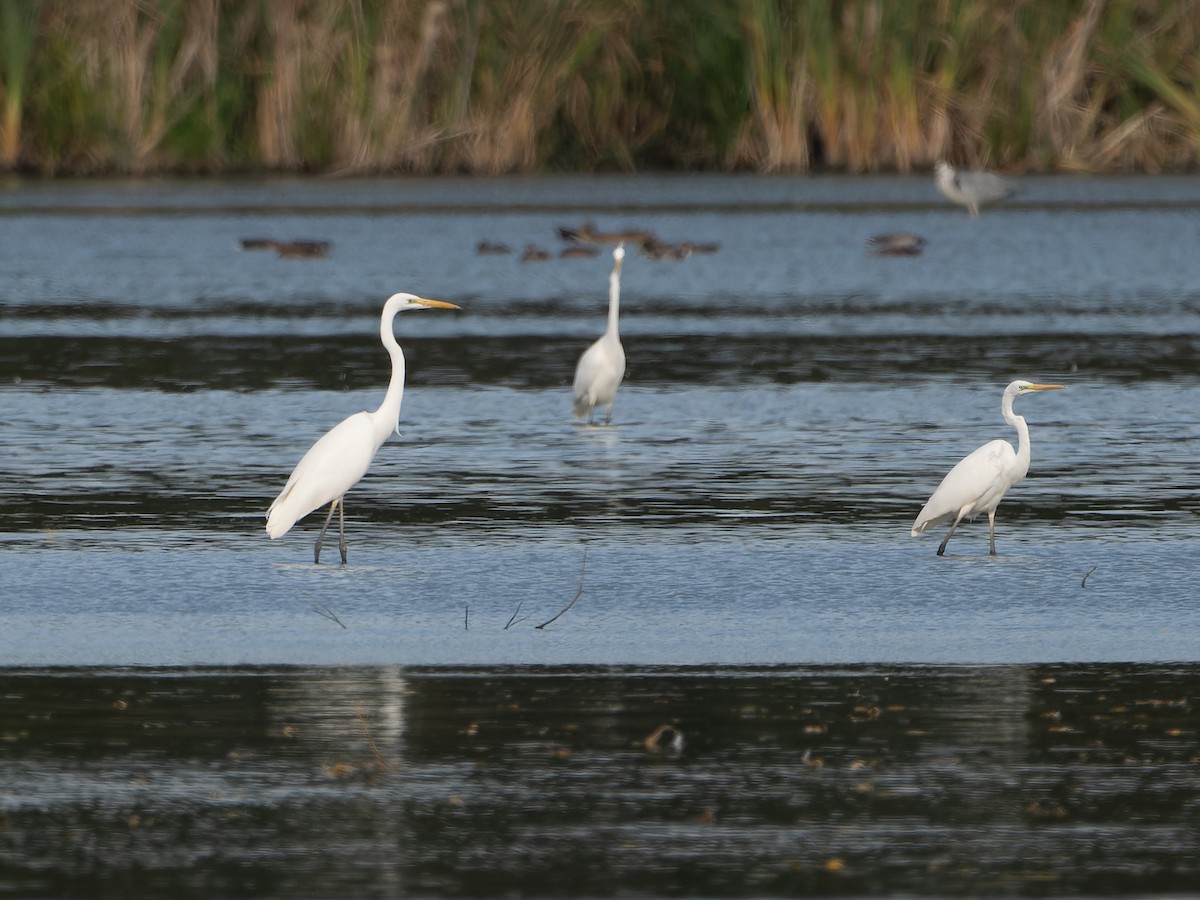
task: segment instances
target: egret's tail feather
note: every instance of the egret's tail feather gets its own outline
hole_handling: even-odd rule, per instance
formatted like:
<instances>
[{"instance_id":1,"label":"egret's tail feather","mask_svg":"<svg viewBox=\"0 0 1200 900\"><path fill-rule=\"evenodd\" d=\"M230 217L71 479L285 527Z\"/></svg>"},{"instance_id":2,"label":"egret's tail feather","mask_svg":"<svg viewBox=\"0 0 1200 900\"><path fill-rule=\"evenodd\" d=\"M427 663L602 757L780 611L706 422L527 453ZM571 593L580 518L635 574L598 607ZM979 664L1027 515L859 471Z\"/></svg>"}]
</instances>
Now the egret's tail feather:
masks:
<instances>
[{"instance_id":1,"label":"egret's tail feather","mask_svg":"<svg viewBox=\"0 0 1200 900\"><path fill-rule=\"evenodd\" d=\"M271 539L276 539L286 534L301 516L295 514L295 510L289 508L287 501L291 492L286 489L271 505L267 513L267 522L265 528L267 533Z\"/></svg>"},{"instance_id":2,"label":"egret's tail feather","mask_svg":"<svg viewBox=\"0 0 1200 900\"><path fill-rule=\"evenodd\" d=\"M285 520L272 514L266 524L266 532L272 540L281 537L289 531L294 524L294 520Z\"/></svg>"}]
</instances>

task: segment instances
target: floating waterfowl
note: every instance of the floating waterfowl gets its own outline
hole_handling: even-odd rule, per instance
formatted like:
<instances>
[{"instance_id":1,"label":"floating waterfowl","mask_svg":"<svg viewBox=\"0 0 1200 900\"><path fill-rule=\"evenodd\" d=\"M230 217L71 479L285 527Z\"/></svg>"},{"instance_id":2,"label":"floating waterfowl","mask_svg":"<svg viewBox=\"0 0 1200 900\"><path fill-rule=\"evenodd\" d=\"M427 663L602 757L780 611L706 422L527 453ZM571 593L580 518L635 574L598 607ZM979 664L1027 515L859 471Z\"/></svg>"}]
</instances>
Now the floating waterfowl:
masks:
<instances>
[{"instance_id":1,"label":"floating waterfowl","mask_svg":"<svg viewBox=\"0 0 1200 900\"><path fill-rule=\"evenodd\" d=\"M239 250L261 250L274 249L279 257L286 258L317 258L327 256L331 248L331 243L327 241L305 240L282 241L266 238L249 238L239 240L238 244Z\"/></svg>"},{"instance_id":2,"label":"floating waterfowl","mask_svg":"<svg viewBox=\"0 0 1200 900\"><path fill-rule=\"evenodd\" d=\"M922 236L909 232L894 232L875 235L868 239L867 243L872 252L878 255L913 256L921 255L927 242Z\"/></svg>"},{"instance_id":3,"label":"floating waterfowl","mask_svg":"<svg viewBox=\"0 0 1200 900\"><path fill-rule=\"evenodd\" d=\"M563 248L560 252L560 258L593 258L599 255L600 251L597 247L580 245L574 245Z\"/></svg>"},{"instance_id":4,"label":"floating waterfowl","mask_svg":"<svg viewBox=\"0 0 1200 900\"><path fill-rule=\"evenodd\" d=\"M652 260L669 260L680 261L690 256L693 251L688 243L670 244L652 239L641 244L639 248L640 255Z\"/></svg>"},{"instance_id":5,"label":"floating waterfowl","mask_svg":"<svg viewBox=\"0 0 1200 900\"><path fill-rule=\"evenodd\" d=\"M327 256L331 248L331 244L327 241L303 240L279 241L274 243L274 247L279 257L284 258L319 258Z\"/></svg>"},{"instance_id":6,"label":"floating waterfowl","mask_svg":"<svg viewBox=\"0 0 1200 900\"><path fill-rule=\"evenodd\" d=\"M558 233L562 240L588 244L619 244L623 243L640 244L650 241L657 241L656 237L650 232L639 229L632 229L608 232L602 232L596 229L595 224L587 220L577 229L558 227Z\"/></svg>"},{"instance_id":7,"label":"floating waterfowl","mask_svg":"<svg viewBox=\"0 0 1200 900\"><path fill-rule=\"evenodd\" d=\"M533 244L527 244L522 255L522 262L530 262L545 261L550 259L550 254L546 251Z\"/></svg>"},{"instance_id":8,"label":"floating waterfowl","mask_svg":"<svg viewBox=\"0 0 1200 900\"><path fill-rule=\"evenodd\" d=\"M477 254L482 255L497 255L510 254L512 251L508 245L501 243L496 243L484 240L478 243L476 247Z\"/></svg>"},{"instance_id":9,"label":"floating waterfowl","mask_svg":"<svg viewBox=\"0 0 1200 900\"><path fill-rule=\"evenodd\" d=\"M272 239L264 238L247 238L238 241L238 250L247 251L273 249L275 244Z\"/></svg>"}]
</instances>

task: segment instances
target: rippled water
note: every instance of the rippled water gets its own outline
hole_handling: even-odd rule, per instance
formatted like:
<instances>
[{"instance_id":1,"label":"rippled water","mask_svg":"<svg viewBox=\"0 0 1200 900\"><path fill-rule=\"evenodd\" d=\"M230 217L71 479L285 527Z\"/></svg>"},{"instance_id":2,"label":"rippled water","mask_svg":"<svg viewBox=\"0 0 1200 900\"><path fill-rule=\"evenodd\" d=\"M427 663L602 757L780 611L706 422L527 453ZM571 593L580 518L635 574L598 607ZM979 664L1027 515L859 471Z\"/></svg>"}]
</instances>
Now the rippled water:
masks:
<instances>
[{"instance_id":1,"label":"rippled water","mask_svg":"<svg viewBox=\"0 0 1200 900\"><path fill-rule=\"evenodd\" d=\"M0 648L9 663L121 664L594 662L598 663L1011 662L1071 659L1200 659L1196 560L1200 282L1200 179L1027 179L1017 200L971 221L919 179L597 178L522 181L17 183L0 195L0 221L9 262L0 277L0 372L9 463L1 488L7 626ZM276 543L263 536L261 514L311 440L348 413L377 405L388 366L376 335L381 299L401 288L459 301L464 313L406 313L397 323L410 371L400 430L349 498L350 567L310 565L317 515ZM630 363L612 428L581 428L568 417L569 382L579 351L602 330L609 260L476 255L481 239L559 248L556 227L591 219L602 228L646 227L667 240L719 241L720 252L668 263L630 255L624 270L623 335ZM1021 401L1033 432L1034 466L999 510L999 560L986 557L985 523L961 528L946 559L934 558L938 537L909 538L913 516L946 469L977 444L1012 432L999 420L999 391L1014 376L1068 383L1068 391ZM301 261L234 249L240 237L330 239L329 258ZM919 259L869 256L865 238L892 229L918 230L930 243ZM513 612L548 619L577 592L586 547L582 597L551 634L502 633ZM346 630L312 611L318 602L336 613Z\"/></svg>"},{"instance_id":2,"label":"rippled water","mask_svg":"<svg viewBox=\"0 0 1200 900\"><path fill-rule=\"evenodd\" d=\"M175 672L25 672L0 674L6 710L0 801L0 895L25 897L564 896L1192 896L1200 874L1195 848L1200 791L1196 722L1200 678L1196 665L971 668L869 667L705 671L603 668L403 671L392 668Z\"/></svg>"},{"instance_id":3,"label":"rippled water","mask_svg":"<svg viewBox=\"0 0 1200 900\"><path fill-rule=\"evenodd\" d=\"M0 482L0 694L0 896L202 896L571 894L751 895L921 893L983 896L1190 892L1195 883L1200 474L1200 179L1024 179L1019 197L971 221L922 179L786 179L706 177L392 181L11 183L0 186L0 396L7 464ZM263 513L310 442L350 412L377 405L389 371L377 334L381 302L398 289L456 301L463 313L405 313L396 324L410 367L400 429L348 500L349 566L311 564L317 515L274 543L263 534ZM609 260L476 255L481 239L559 249L556 228L593 219L601 228L646 227L666 240L719 241L720 252L672 262L626 257L621 328L630 366L608 429L574 424L568 389L578 353L603 330ZM1014 377L1063 382L1069 390L1020 400L1033 432L1033 468L999 508L997 559L987 556L986 522L962 527L940 559L935 535L909 538L912 518L944 472L974 446L1012 432L1000 420L1000 390ZM299 261L235 249L239 237L330 239L329 258ZM867 237L900 228L926 236L920 258L871 257ZM669 722L688 737L681 754L648 751L644 737Z\"/></svg>"}]
</instances>

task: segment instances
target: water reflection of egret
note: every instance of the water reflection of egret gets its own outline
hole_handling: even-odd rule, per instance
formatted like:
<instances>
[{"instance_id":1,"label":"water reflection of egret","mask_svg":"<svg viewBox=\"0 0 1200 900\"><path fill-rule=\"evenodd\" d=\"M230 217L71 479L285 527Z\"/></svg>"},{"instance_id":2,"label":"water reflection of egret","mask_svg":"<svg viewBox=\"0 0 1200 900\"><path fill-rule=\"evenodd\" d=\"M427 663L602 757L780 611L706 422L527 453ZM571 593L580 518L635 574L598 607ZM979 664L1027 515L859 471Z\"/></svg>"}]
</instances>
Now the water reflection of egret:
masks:
<instances>
[{"instance_id":1,"label":"water reflection of egret","mask_svg":"<svg viewBox=\"0 0 1200 900\"><path fill-rule=\"evenodd\" d=\"M606 405L605 425L610 423L615 395L625 373L626 359L618 330L621 264L624 256L624 246L620 243L613 251L614 264L610 279L610 291L607 328L601 337L584 352L578 362L573 382L573 413L578 418L586 417L591 424L596 406Z\"/></svg>"},{"instance_id":2,"label":"water reflection of egret","mask_svg":"<svg viewBox=\"0 0 1200 900\"><path fill-rule=\"evenodd\" d=\"M945 477L920 512L911 530L913 537L921 534L932 525L952 520L951 528L937 550L938 556L943 555L949 540L962 519L973 519L982 512L988 514L990 555L995 555L995 512L999 503L1009 489L1026 475L1030 462L1030 440L1026 420L1012 411L1015 397L1032 392L1061 389L1061 384L1037 384L1019 380L1008 385L1003 394L1002 409L1004 420L1018 430L1019 448L1015 453L1009 441L996 439L980 447L956 464Z\"/></svg>"},{"instance_id":3,"label":"water reflection of egret","mask_svg":"<svg viewBox=\"0 0 1200 900\"><path fill-rule=\"evenodd\" d=\"M991 172L957 170L940 160L935 165L935 180L940 191L953 202L966 207L972 218L979 218L979 205L1004 199L1015 193L1015 188L1010 182Z\"/></svg>"},{"instance_id":4,"label":"water reflection of egret","mask_svg":"<svg viewBox=\"0 0 1200 900\"><path fill-rule=\"evenodd\" d=\"M392 331L393 318L400 311L427 308L459 308L455 304L422 298L406 293L396 293L383 306L380 327L380 338L391 359L392 374L383 402L374 412L363 411L350 416L321 437L300 460L282 491L269 508L266 531L272 539L284 536L296 522L316 509L329 504L329 512L314 547L314 559L318 564L323 540L335 510L339 513L339 546L342 564L348 560L344 529L344 496L364 475L379 448L397 426L405 379L405 362L403 353Z\"/></svg>"}]
</instances>

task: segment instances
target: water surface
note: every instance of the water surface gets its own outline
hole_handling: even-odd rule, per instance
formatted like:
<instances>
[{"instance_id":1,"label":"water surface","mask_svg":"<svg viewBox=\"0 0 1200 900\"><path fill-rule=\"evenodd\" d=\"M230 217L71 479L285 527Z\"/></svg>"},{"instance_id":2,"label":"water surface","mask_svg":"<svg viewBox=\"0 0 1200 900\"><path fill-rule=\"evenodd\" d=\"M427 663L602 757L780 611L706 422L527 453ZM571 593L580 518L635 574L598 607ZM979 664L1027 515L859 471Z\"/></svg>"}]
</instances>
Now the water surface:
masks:
<instances>
[{"instance_id":1,"label":"water surface","mask_svg":"<svg viewBox=\"0 0 1200 900\"><path fill-rule=\"evenodd\" d=\"M4 663L41 665L602 663L607 664L979 663L1200 659L1195 585L1200 314L1199 179L1027 179L1017 200L974 220L940 200L927 179L729 178L12 183L0 196L0 222L10 262L0 279L0 377L9 463L3 481ZM348 499L351 566L311 566L315 514L278 543L264 538L261 515L301 454L321 432L351 412L378 404L388 367L376 334L381 300L402 288L461 302L464 313L406 313L396 324L410 364L400 431ZM608 257L535 263L474 253L481 239L559 249L556 227L588 220L603 228L646 227L665 239L720 243L719 252L668 263L631 254L625 263L622 329L630 365L611 428L585 428L569 420L569 384L577 354L603 329ZM1015 376L1066 383L1069 390L1020 402L1033 432L1033 469L999 509L999 559L988 559L983 524L961 528L944 560L933 556L938 537L909 538L908 525L944 471L977 444L1012 432L999 420L999 392ZM329 258L299 261L235 249L239 237L331 239ZM869 256L866 237L894 229L918 230L930 243L918 259ZM550 630L529 634L582 587L579 603ZM312 612L319 602L347 627Z\"/></svg>"},{"instance_id":2,"label":"water surface","mask_svg":"<svg viewBox=\"0 0 1200 900\"><path fill-rule=\"evenodd\" d=\"M1024 179L1019 197L973 221L937 197L929 178L684 178L6 183L0 191L0 406L7 463L0 484L0 896L797 896L1190 896L1198 882L1197 702L1200 323L1200 178ZM458 301L463 313L408 313L396 322L410 370L399 430L348 498L350 565L312 564L317 515L274 543L263 534L263 513L310 442L348 413L378 405L389 371L377 334L381 302L398 289ZM609 260L476 255L481 239L559 249L556 228L592 220L601 228L646 227L668 241L720 242L719 252L672 262L625 258L622 331L630 366L610 428L571 422L568 390L576 357L603 328ZM996 559L982 523L962 527L941 559L936 536L909 538L911 520L946 470L976 445L1012 433L1000 420L1000 391L1014 377L1065 383L1069 389L1020 401L1033 433L1033 468L1000 507ZM297 261L235 249L241 237L330 239L329 258ZM918 259L869 256L870 234L918 230L930 243Z\"/></svg>"},{"instance_id":3,"label":"water surface","mask_svg":"<svg viewBox=\"0 0 1200 900\"><path fill-rule=\"evenodd\" d=\"M0 675L5 700L0 894L20 897L559 896L1191 896L1200 875L1196 852L1200 775L1196 752L1197 666L765 667L714 671L567 667L507 670L360 668L173 671L12 671Z\"/></svg>"}]
</instances>

